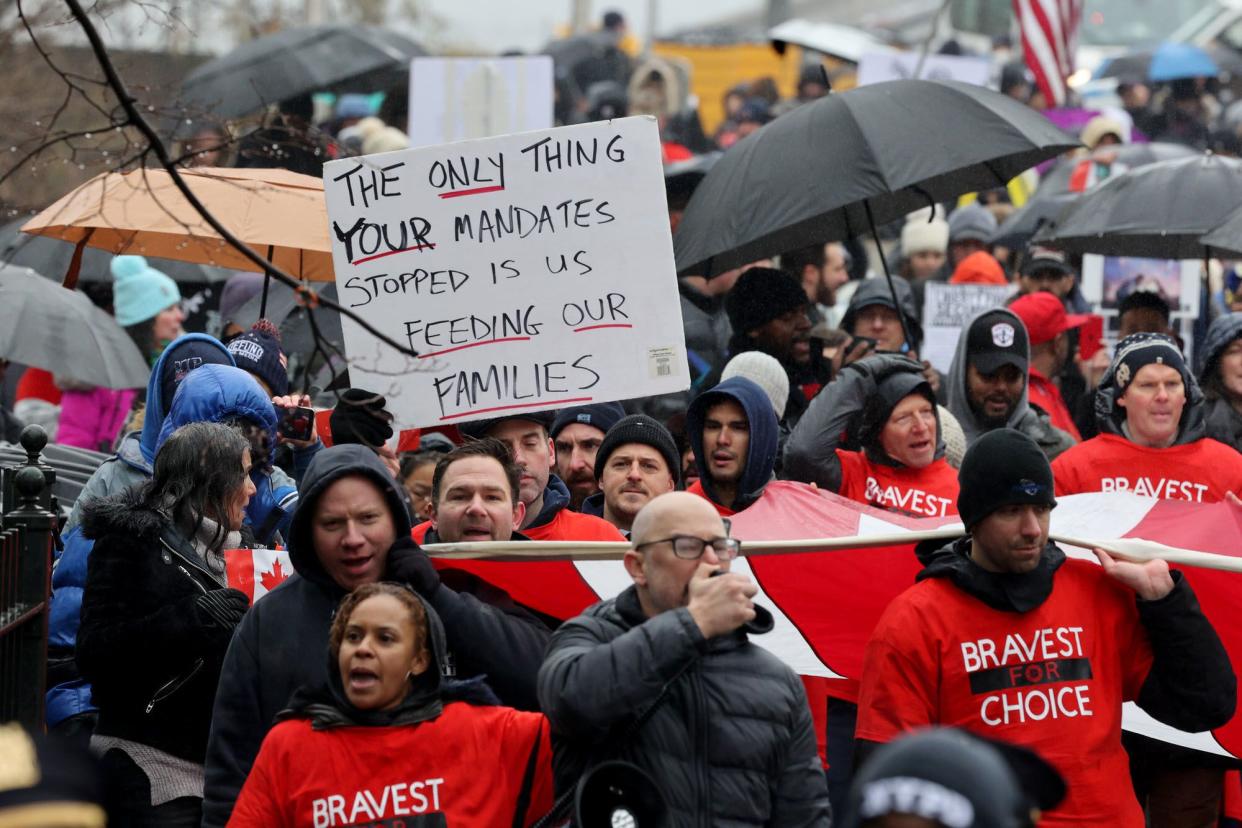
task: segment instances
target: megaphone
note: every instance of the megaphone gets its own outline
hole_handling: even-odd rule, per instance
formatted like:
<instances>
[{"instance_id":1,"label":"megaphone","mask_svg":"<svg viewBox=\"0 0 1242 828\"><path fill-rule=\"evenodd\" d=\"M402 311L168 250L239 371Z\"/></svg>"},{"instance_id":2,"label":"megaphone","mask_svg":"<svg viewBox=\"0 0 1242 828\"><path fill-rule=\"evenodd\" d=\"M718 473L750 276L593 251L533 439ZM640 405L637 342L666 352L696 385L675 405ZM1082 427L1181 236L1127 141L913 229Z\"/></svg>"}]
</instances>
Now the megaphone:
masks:
<instances>
[{"instance_id":1,"label":"megaphone","mask_svg":"<svg viewBox=\"0 0 1242 828\"><path fill-rule=\"evenodd\" d=\"M664 796L653 778L638 766L625 761L613 760L596 765L579 780L575 795L575 825L579 828L663 828L667 825L668 807Z\"/></svg>"}]
</instances>

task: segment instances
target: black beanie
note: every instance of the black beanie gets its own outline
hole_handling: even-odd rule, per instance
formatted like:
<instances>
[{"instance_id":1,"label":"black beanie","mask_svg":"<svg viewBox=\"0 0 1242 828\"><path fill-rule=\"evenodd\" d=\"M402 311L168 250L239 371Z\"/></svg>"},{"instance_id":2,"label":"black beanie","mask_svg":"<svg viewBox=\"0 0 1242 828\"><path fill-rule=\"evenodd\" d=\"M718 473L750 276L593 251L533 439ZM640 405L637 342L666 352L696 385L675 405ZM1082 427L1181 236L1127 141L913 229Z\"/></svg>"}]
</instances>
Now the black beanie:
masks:
<instances>
[{"instance_id":1,"label":"black beanie","mask_svg":"<svg viewBox=\"0 0 1242 828\"><path fill-rule=\"evenodd\" d=\"M1184 359L1175 340L1165 334L1141 332L1125 337L1118 345L1112 364L1113 379L1117 389L1117 397L1121 396L1141 368L1149 364L1164 364L1177 370L1182 375L1184 383L1188 373Z\"/></svg>"},{"instance_id":2,"label":"black beanie","mask_svg":"<svg viewBox=\"0 0 1242 828\"><path fill-rule=\"evenodd\" d=\"M607 432L596 454L595 463L595 477L598 482L602 477L602 473L611 454L621 446L634 443L646 445L656 449L663 457L675 484L680 482L680 455L672 436L666 427L646 415L636 414L621 419Z\"/></svg>"},{"instance_id":3,"label":"black beanie","mask_svg":"<svg viewBox=\"0 0 1242 828\"><path fill-rule=\"evenodd\" d=\"M959 493L957 503L959 514L967 530L1000 507L1017 504L1044 504L1055 507L1053 474L1047 457L1031 437L1013 429L999 428L985 433L968 448L959 470Z\"/></svg>"},{"instance_id":4,"label":"black beanie","mask_svg":"<svg viewBox=\"0 0 1242 828\"><path fill-rule=\"evenodd\" d=\"M342 393L339 401L330 416L329 425L334 445L349 444L362 444L374 450L379 448L394 434L391 424L393 417L386 409L386 400L382 395L360 389L351 388Z\"/></svg>"},{"instance_id":5,"label":"black beanie","mask_svg":"<svg viewBox=\"0 0 1242 828\"><path fill-rule=\"evenodd\" d=\"M725 296L725 309L734 332L743 335L790 311L807 306L809 302L800 282L784 271L765 267L753 267L744 272Z\"/></svg>"}]
</instances>

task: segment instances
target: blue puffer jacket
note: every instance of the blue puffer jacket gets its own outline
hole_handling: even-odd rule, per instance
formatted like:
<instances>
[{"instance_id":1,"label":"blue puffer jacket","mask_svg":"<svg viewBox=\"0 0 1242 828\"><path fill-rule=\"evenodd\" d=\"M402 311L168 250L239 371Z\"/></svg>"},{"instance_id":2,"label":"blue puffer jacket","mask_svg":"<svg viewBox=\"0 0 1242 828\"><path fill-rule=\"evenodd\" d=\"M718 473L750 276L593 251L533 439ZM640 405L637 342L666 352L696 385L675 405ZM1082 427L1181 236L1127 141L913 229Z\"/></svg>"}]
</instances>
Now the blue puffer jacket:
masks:
<instances>
[{"instance_id":1,"label":"blue puffer jacket","mask_svg":"<svg viewBox=\"0 0 1242 828\"><path fill-rule=\"evenodd\" d=\"M276 413L268 397L249 374L230 365L204 365L185 376L164 418L157 378L161 374L158 362L149 389L148 426L157 415L162 422L159 428L145 426L141 437L128 434L117 455L104 463L84 489L74 507L63 539L65 548L53 569L53 591L49 627L49 644L53 681L62 667L69 676L77 672L62 659L72 655L77 636L82 595L93 542L82 536L79 522L82 505L96 498L112 494L148 479L152 473L147 454L153 459L164 439L182 424L198 421L217 422L236 417L249 419L267 428L275 446ZM277 531L285 534L297 501L296 485L282 470L274 469L272 473L254 472L256 491L247 508L247 521L261 542L269 542ZM46 698L46 718L49 728L74 715L92 711L89 685L73 677L50 688ZM193 335L214 342L209 336Z\"/></svg>"}]
</instances>

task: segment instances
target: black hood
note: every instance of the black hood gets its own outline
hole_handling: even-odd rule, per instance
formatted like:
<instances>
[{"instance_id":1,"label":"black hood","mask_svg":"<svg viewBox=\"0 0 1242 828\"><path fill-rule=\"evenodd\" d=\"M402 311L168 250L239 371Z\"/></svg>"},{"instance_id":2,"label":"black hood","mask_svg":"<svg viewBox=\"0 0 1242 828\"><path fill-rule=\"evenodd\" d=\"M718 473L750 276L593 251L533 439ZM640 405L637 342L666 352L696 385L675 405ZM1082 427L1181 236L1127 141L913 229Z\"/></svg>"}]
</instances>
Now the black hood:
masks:
<instances>
[{"instance_id":1,"label":"black hood","mask_svg":"<svg viewBox=\"0 0 1242 828\"><path fill-rule=\"evenodd\" d=\"M1124 353L1123 342L1118 345L1119 350L1099 382L1093 400L1096 423L1100 432L1126 437L1122 427L1126 420L1125 409L1116 403L1121 394L1118 389L1117 374ZM1172 445L1184 445L1206 437L1204 395L1195 377L1188 366L1183 364L1179 369L1185 390L1185 402L1179 425L1179 431ZM1137 339L1141 334L1135 334L1126 339Z\"/></svg>"},{"instance_id":2,"label":"black hood","mask_svg":"<svg viewBox=\"0 0 1242 828\"><path fill-rule=\"evenodd\" d=\"M915 580L921 581L931 578L947 578L958 588L997 610L1012 612L1027 612L1041 605L1052 591L1054 574L1065 561L1065 554L1052 543L1048 543L1035 570L1023 574L994 573L980 567L969 557L971 539L968 535L932 551L924 543L916 548L916 553L925 566Z\"/></svg>"},{"instance_id":3,"label":"black hood","mask_svg":"<svg viewBox=\"0 0 1242 828\"><path fill-rule=\"evenodd\" d=\"M320 451L312 461L301 481L298 505L292 519L289 535L289 557L298 574L311 581L334 590L339 590L323 568L314 549L310 523L318 499L331 484L344 477L354 475L364 477L378 486L383 493L392 515L397 540L410 537L411 521L399 485L383 463L373 451L362 445L339 445Z\"/></svg>"},{"instance_id":4,"label":"black hood","mask_svg":"<svg viewBox=\"0 0 1242 828\"><path fill-rule=\"evenodd\" d=\"M923 332L912 288L907 280L899 276L892 276L893 291L889 286L887 279L878 277L865 279L860 282L853 295L841 320L840 328L848 333L852 331L855 318L859 310L872 305L882 305L900 311L905 320L907 330L914 341L912 345L916 350L920 348L923 338ZM899 307L894 305L893 296L894 289L899 302Z\"/></svg>"},{"instance_id":5,"label":"black hood","mask_svg":"<svg viewBox=\"0 0 1242 828\"><path fill-rule=\"evenodd\" d=\"M467 681L456 681L446 675L448 645L442 621L428 601L413 592L425 610L428 629L428 644L431 662L425 672L412 682L409 693L397 708L387 711L363 711L352 706L345 693L338 666L329 650L327 657L327 682L317 686L300 688L291 696L289 708L278 714L277 719L310 718L316 730L344 726L389 726L414 724L438 717L445 701L462 700L484 705L499 705L499 701L480 677Z\"/></svg>"}]
</instances>

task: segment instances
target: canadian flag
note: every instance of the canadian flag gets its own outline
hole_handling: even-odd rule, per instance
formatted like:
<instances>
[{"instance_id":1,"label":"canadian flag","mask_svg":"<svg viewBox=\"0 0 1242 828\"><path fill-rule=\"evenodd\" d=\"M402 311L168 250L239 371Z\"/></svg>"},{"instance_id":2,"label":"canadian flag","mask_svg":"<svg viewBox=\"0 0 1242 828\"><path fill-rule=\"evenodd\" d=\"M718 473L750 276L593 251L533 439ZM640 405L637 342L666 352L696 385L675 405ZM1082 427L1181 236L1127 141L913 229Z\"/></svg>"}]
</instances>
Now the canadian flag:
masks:
<instances>
[{"instance_id":1,"label":"canadian flag","mask_svg":"<svg viewBox=\"0 0 1242 828\"><path fill-rule=\"evenodd\" d=\"M226 573L229 587L240 590L248 596L252 603L265 595L294 573L287 549L227 549L225 553Z\"/></svg>"}]
</instances>

